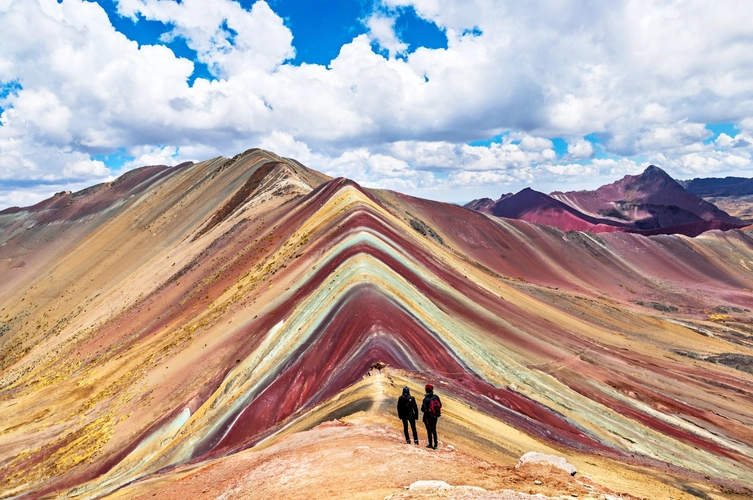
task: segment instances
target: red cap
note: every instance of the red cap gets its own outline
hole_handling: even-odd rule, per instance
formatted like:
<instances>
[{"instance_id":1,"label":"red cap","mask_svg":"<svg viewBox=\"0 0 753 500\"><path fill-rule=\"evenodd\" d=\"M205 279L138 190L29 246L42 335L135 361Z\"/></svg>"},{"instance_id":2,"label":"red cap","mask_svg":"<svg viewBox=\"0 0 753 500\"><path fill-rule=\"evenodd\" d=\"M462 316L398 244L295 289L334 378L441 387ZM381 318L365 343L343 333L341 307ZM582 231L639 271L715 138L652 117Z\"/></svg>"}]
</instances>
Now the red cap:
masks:
<instances>
[{"instance_id":1,"label":"red cap","mask_svg":"<svg viewBox=\"0 0 753 500\"><path fill-rule=\"evenodd\" d=\"M425 391L428 392L432 392L434 388L435 387L431 384L427 384L425 387Z\"/></svg>"}]
</instances>

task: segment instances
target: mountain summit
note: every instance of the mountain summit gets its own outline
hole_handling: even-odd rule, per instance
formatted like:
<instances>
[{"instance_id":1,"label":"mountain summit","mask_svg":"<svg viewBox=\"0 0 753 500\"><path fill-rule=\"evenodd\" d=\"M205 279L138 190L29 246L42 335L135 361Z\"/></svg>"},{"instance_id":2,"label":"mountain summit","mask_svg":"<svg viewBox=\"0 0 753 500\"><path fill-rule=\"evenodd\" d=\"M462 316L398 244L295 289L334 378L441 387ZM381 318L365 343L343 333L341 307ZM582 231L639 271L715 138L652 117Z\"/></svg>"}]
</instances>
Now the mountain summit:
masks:
<instances>
[{"instance_id":1,"label":"mountain summit","mask_svg":"<svg viewBox=\"0 0 753 500\"><path fill-rule=\"evenodd\" d=\"M741 224L740 220L730 216L713 205L686 190L676 181L660 168L650 165L642 174L634 176L626 176L622 179L612 184L604 186L596 190L596 195L607 203L622 204L639 209L645 207L657 221L658 227L669 227L680 224L696 222L696 217L706 221L716 221L732 224ZM672 216L667 221L670 212ZM681 216L680 211L686 212ZM678 207L679 211L671 207Z\"/></svg>"}]
</instances>

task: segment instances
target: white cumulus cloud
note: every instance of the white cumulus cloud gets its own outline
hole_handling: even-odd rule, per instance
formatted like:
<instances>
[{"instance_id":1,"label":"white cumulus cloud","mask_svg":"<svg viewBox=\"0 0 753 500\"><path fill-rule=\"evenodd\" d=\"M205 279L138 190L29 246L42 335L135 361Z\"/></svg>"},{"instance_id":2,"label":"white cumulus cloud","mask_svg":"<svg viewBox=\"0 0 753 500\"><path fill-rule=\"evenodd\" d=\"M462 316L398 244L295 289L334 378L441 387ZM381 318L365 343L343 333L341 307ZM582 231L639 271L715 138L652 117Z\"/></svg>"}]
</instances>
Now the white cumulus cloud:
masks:
<instances>
[{"instance_id":1,"label":"white cumulus cloud","mask_svg":"<svg viewBox=\"0 0 753 500\"><path fill-rule=\"evenodd\" d=\"M82 0L1 0L0 15L0 206L19 199L17 185L46 182L28 191L37 193L86 178L93 184L121 172L102 162L107 155L127 155L123 170L154 162L170 164L222 155L231 156L250 147L267 147L332 175L347 175L368 185L405 189L429 197L468 199L524 186L608 182L655 162L674 176L753 175L753 27L748 0L726 1L723 6L700 0L617 0L610 2L543 0L535 4L510 0L377 0L361 21L365 32L346 42L329 65L293 64L295 35L274 9L276 3L257 0L245 8L235 0L116 0L119 15L164 23L163 43L140 45L115 29L99 4ZM408 8L447 35L447 49L409 48L395 27L400 15ZM177 56L165 43L178 38L196 52L196 62ZM739 134L712 134L706 124L734 123ZM214 78L190 80L197 63L206 64ZM568 151L556 153L552 138L564 138Z\"/></svg>"},{"instance_id":2,"label":"white cumulus cloud","mask_svg":"<svg viewBox=\"0 0 753 500\"><path fill-rule=\"evenodd\" d=\"M581 138L577 138L571 142L569 142L567 148L568 154L570 158L575 160L591 158L594 153L594 149L592 143L589 141Z\"/></svg>"},{"instance_id":3,"label":"white cumulus cloud","mask_svg":"<svg viewBox=\"0 0 753 500\"><path fill-rule=\"evenodd\" d=\"M407 44L399 40L395 32L395 17L378 12L376 12L365 21L368 28L370 38L376 42L379 46L388 51L391 57L396 55L405 53L408 48Z\"/></svg>"}]
</instances>

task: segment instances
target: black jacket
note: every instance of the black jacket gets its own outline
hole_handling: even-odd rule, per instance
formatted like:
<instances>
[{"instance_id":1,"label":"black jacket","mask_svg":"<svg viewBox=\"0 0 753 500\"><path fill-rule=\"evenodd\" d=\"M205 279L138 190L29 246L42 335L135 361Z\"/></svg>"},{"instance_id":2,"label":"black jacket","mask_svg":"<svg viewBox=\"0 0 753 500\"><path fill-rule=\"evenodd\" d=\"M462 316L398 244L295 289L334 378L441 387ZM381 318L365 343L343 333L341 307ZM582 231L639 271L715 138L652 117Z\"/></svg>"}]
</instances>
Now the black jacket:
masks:
<instances>
[{"instance_id":1,"label":"black jacket","mask_svg":"<svg viewBox=\"0 0 753 500\"><path fill-rule=\"evenodd\" d=\"M425 422L430 419L432 419L428 412L429 407L429 403L432 399L436 399L440 404L441 409L441 401L439 397L433 393L427 393L424 397L422 404L421 410L423 413L423 421ZM434 417L435 419L439 417L439 415L436 416L438 417Z\"/></svg>"},{"instance_id":2,"label":"black jacket","mask_svg":"<svg viewBox=\"0 0 753 500\"><path fill-rule=\"evenodd\" d=\"M409 420L418 418L418 409L416 401L414 397L409 395L407 396L401 395L398 399L397 405L397 409L398 415L401 420Z\"/></svg>"}]
</instances>

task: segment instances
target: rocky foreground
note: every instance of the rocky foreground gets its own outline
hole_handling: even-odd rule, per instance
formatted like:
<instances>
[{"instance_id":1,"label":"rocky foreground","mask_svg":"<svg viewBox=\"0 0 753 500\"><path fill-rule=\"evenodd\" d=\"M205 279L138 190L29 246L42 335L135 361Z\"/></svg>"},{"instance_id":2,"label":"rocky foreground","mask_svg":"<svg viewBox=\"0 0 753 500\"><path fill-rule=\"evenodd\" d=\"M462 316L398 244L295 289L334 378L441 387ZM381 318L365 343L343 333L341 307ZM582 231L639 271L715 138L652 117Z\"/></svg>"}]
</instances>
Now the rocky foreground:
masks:
<instances>
[{"instance_id":1,"label":"rocky foreground","mask_svg":"<svg viewBox=\"0 0 753 500\"><path fill-rule=\"evenodd\" d=\"M342 398L369 404L367 408L337 419L323 422L307 430L299 430L312 424L307 417L285 429L276 437L240 453L201 465L180 467L126 487L107 498L182 500L186 498L289 499L428 499L432 498L506 500L561 498L635 499L640 498L690 498L688 491L698 495L717 495L721 491L688 478L676 477L670 482L656 478L650 469L643 467L626 469L622 463L601 457L586 457L553 448L531 439L509 427L478 414L458 401L446 397L445 415L440 418L440 446L437 451L426 449L425 431L419 422L420 446L404 444L401 422L391 413L402 383L411 383L403 374L387 368L378 373L375 369ZM567 462L565 467L544 462L521 462L518 453L528 448L554 453L566 452L577 467Z\"/></svg>"}]
</instances>

